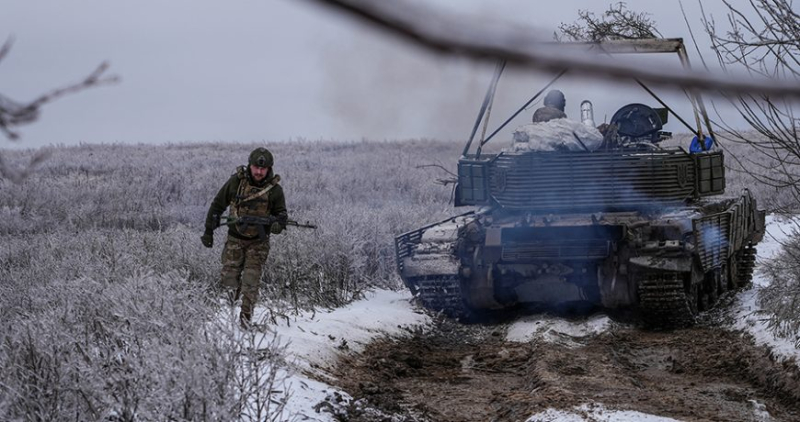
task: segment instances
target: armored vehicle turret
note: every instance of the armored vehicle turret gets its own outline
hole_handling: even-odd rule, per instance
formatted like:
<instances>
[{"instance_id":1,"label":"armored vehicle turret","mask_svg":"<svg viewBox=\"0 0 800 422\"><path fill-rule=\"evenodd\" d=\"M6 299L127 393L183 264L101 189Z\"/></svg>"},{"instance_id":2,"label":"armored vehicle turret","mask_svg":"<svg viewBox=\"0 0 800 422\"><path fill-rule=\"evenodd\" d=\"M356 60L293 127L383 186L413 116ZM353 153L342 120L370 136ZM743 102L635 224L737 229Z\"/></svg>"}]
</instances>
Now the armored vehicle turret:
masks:
<instances>
[{"instance_id":1,"label":"armored vehicle turret","mask_svg":"<svg viewBox=\"0 0 800 422\"><path fill-rule=\"evenodd\" d=\"M706 129L691 127L653 94L663 108L654 108L644 104L628 104L618 109L607 125L594 129L590 103L581 104L581 122L559 119L522 126L514 132L513 145L496 153L482 153L481 148L491 137L479 142L476 151L470 152L471 138L458 162L455 206L470 207L470 211L395 237L398 268L404 282L426 308L463 320L484 312L524 306L550 307L591 306L634 311L648 326L669 328L692 325L698 313L711 308L723 292L745 286L751 280L758 242L763 238L765 216L748 190L726 195L724 153L717 145L703 107L695 108L696 122L706 121ZM600 43L604 51L648 48L685 54L681 39ZM691 147L663 147L661 142L671 135L661 129L672 113L696 135ZM503 67L499 65L473 131L473 136L484 119ZM539 91L520 111L543 93ZM702 105L698 97L692 103Z\"/></svg>"}]
</instances>

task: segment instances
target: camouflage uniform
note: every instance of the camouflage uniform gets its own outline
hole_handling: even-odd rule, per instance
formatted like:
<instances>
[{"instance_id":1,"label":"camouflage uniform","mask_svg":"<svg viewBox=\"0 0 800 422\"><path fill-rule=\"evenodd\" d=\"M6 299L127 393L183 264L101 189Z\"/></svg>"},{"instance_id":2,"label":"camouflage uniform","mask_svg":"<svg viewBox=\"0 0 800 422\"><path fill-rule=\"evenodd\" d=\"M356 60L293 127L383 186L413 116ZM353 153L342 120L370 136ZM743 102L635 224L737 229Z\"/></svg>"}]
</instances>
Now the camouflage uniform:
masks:
<instances>
[{"instance_id":1,"label":"camouflage uniform","mask_svg":"<svg viewBox=\"0 0 800 422\"><path fill-rule=\"evenodd\" d=\"M242 298L240 318L244 326L250 323L254 306L259 297L259 287L263 266L267 259L270 248L270 233L277 234L285 227L277 222L273 227L267 228L265 238L259 237L258 227L254 225L244 227L234 224L229 226L227 240L222 253L221 287L226 291L232 303ZM263 147L252 152L249 161L252 166L261 156L264 167L270 167L267 175L261 182L255 182L247 166L240 166L237 170L222 187L215 197L208 211L205 227L204 244L210 247L214 240L207 243L209 235L213 240L213 230L218 224L219 217L226 208L230 207L229 213L231 217L246 216L260 217L279 216L285 221L287 214L284 195L281 187L278 183L279 177L272 172L272 155Z\"/></svg>"},{"instance_id":2,"label":"camouflage uniform","mask_svg":"<svg viewBox=\"0 0 800 422\"><path fill-rule=\"evenodd\" d=\"M541 107L535 111L532 119L533 123L547 122L548 121L561 118L566 118L567 116L564 112L555 108L549 107Z\"/></svg>"},{"instance_id":3,"label":"camouflage uniform","mask_svg":"<svg viewBox=\"0 0 800 422\"><path fill-rule=\"evenodd\" d=\"M544 102L544 106L535 111L532 118L533 123L547 122L548 121L561 118L566 118L567 116L564 111L565 107L565 98L562 92L558 90L551 90L545 97Z\"/></svg>"}]
</instances>

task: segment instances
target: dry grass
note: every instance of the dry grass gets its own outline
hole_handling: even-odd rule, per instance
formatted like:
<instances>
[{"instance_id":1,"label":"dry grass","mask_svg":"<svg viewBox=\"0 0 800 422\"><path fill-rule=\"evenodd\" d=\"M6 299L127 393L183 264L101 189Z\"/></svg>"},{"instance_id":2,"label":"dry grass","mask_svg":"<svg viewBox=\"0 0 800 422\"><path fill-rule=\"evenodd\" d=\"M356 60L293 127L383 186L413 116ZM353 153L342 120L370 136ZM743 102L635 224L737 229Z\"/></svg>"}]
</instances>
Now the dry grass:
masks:
<instances>
[{"instance_id":1,"label":"dry grass","mask_svg":"<svg viewBox=\"0 0 800 422\"><path fill-rule=\"evenodd\" d=\"M221 318L216 285L224 234L219 230L214 250L203 249L199 240L206 211L214 194L255 145L217 144L162 146L90 145L54 148L51 157L20 185L0 180L0 348L0 420L286 420L282 410L288 392L282 385L282 348L278 343L259 344L257 336L242 336L230 325L234 318ZM434 184L435 172L415 168L418 164L451 159L460 146L441 142L412 141L406 142L305 143L272 145L292 218L319 223L319 231L290 230L275 238L263 289L274 315L317 306L332 307L347 303L371 286L399 286L393 259L392 235L448 214L450 189ZM35 151L3 151L8 164L22 166Z\"/></svg>"},{"instance_id":2,"label":"dry grass","mask_svg":"<svg viewBox=\"0 0 800 422\"><path fill-rule=\"evenodd\" d=\"M215 249L203 249L199 240L207 207L219 187L257 144L175 144L171 145L88 145L54 148L50 159L20 185L0 180L0 332L0 420L114 419L230 420L232 415L267 419L279 417L282 403L280 344L255 345L253 337L238 338L226 320L220 322L216 285L224 233L217 231ZM400 287L394 261L393 236L458 212L449 203L452 188L436 184L434 180L447 175L435 168L416 168L424 164L440 164L453 172L462 143L418 140L401 142L300 143L267 145L274 153L292 219L315 221L320 227L314 232L291 228L275 238L263 281L262 294L275 316L313 307L335 307L350 302L370 287ZM743 173L729 172L728 193L749 187L766 206L782 206L775 193ZM36 151L3 151L8 164L22 166ZM785 286L796 293L797 282ZM687 137L672 142L688 145ZM273 375L253 380L254 374ZM747 155L739 149L728 153Z\"/></svg>"}]
</instances>

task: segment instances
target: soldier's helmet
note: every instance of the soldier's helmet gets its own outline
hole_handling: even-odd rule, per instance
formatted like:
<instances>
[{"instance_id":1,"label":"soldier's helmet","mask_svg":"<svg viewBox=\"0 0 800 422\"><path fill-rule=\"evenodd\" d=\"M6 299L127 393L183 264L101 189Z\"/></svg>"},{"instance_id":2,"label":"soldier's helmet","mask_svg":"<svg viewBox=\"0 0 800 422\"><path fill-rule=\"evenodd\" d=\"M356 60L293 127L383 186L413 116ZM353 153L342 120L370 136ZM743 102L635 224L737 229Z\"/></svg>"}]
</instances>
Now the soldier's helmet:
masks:
<instances>
[{"instance_id":1,"label":"soldier's helmet","mask_svg":"<svg viewBox=\"0 0 800 422\"><path fill-rule=\"evenodd\" d=\"M248 163L255 166L264 168L267 167L272 167L274 162L273 157L270 151L263 147L259 147L251 152Z\"/></svg>"},{"instance_id":2,"label":"soldier's helmet","mask_svg":"<svg viewBox=\"0 0 800 422\"><path fill-rule=\"evenodd\" d=\"M558 109L564 112L565 106L565 96L561 91L557 90L550 90L544 99L544 105L550 107Z\"/></svg>"}]
</instances>

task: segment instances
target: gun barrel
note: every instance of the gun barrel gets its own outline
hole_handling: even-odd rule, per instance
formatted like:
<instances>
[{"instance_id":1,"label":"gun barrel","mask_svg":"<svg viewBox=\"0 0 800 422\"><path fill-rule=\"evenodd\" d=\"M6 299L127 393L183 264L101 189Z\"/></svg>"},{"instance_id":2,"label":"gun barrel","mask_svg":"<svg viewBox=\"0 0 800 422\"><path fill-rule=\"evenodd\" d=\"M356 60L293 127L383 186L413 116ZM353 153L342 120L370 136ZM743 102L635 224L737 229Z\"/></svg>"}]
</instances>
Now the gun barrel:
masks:
<instances>
[{"instance_id":1,"label":"gun barrel","mask_svg":"<svg viewBox=\"0 0 800 422\"><path fill-rule=\"evenodd\" d=\"M273 224L275 222L280 222L279 218L275 216L265 217L257 217L245 216L241 217L225 216L220 216L220 225L224 224L227 225L239 224L244 225L255 225L264 226ZM291 226L303 228L317 229L317 225L311 224L308 222L303 223L293 220L286 220L283 224L286 226Z\"/></svg>"},{"instance_id":2,"label":"gun barrel","mask_svg":"<svg viewBox=\"0 0 800 422\"><path fill-rule=\"evenodd\" d=\"M311 224L309 222L301 223L298 222L293 220L288 220L286 223L287 226L293 226L303 228L317 229L317 225Z\"/></svg>"}]
</instances>

